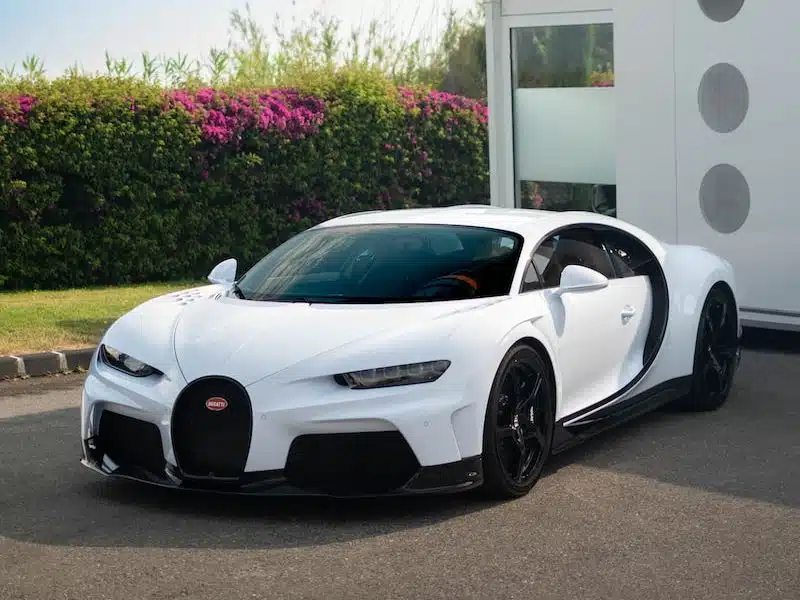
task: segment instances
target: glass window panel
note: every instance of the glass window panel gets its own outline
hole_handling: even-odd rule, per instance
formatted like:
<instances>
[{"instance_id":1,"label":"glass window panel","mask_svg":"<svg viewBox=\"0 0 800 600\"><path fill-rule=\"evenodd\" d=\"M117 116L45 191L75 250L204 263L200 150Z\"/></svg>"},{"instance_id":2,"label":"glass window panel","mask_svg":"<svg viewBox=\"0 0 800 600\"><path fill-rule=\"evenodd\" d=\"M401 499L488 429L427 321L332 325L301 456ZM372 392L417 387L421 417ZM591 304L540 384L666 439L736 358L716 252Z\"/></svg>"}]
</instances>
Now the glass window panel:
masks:
<instances>
[{"instance_id":1,"label":"glass window panel","mask_svg":"<svg viewBox=\"0 0 800 600\"><path fill-rule=\"evenodd\" d=\"M512 29L512 70L514 125L514 145L517 206L555 210L588 210L616 215L616 167L613 23L599 23Z\"/></svg>"}]
</instances>

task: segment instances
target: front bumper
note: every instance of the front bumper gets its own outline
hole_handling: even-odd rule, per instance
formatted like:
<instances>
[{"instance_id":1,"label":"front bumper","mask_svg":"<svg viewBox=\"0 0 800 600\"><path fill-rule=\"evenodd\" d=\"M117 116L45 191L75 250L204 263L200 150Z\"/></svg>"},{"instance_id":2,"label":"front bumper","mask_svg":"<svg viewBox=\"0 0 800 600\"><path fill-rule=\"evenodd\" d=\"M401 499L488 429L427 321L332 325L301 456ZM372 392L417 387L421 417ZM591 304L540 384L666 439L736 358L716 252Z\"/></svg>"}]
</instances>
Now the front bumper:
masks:
<instances>
[{"instance_id":1,"label":"front bumper","mask_svg":"<svg viewBox=\"0 0 800 600\"><path fill-rule=\"evenodd\" d=\"M170 488L234 494L362 497L457 492L480 486L483 481L480 445L482 430L482 407L469 405L458 391L427 385L383 390L375 394L356 392L291 384L289 391L274 383L247 390L224 378L210 378L215 388L201 388L203 380L188 385L176 378L149 386L95 365L84 384L82 413L82 465L100 474ZM196 402L214 394L229 397L238 420L217 420Z\"/></svg>"},{"instance_id":2,"label":"front bumper","mask_svg":"<svg viewBox=\"0 0 800 600\"><path fill-rule=\"evenodd\" d=\"M125 479L162 487L189 491L241 495L270 496L320 496L342 498L364 498L390 496L455 493L466 491L480 486L483 480L480 456L442 465L421 467L406 483L398 487L376 491L355 487L337 486L333 488L301 487L292 484L283 470L246 473L236 480L209 479L203 480L190 478L182 479L175 465L167 465L163 472L159 473L140 468L120 467L109 469L86 448L80 463L92 471L110 478Z\"/></svg>"}]
</instances>

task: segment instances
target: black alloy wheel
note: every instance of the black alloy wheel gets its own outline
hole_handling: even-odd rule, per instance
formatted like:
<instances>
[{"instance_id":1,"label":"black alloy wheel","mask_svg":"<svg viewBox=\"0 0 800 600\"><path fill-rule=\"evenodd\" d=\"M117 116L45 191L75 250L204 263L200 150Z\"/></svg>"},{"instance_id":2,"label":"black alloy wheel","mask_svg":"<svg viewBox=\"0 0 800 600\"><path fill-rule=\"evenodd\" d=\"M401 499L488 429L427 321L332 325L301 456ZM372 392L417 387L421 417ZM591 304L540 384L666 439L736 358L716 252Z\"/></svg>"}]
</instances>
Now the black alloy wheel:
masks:
<instances>
[{"instance_id":1,"label":"black alloy wheel","mask_svg":"<svg viewBox=\"0 0 800 600\"><path fill-rule=\"evenodd\" d=\"M528 493L538 480L550 452L554 428L555 406L555 395L549 369L540 353L526 345L517 345L509 351L497 372L489 400L484 428L484 491L493 497L506 499L519 497Z\"/></svg>"},{"instance_id":2,"label":"black alloy wheel","mask_svg":"<svg viewBox=\"0 0 800 600\"><path fill-rule=\"evenodd\" d=\"M715 410L723 405L730 394L738 364L739 348L738 324L735 304L729 293L720 286L714 286L708 294L701 313L697 334L691 392L678 403L679 408L690 411L708 411Z\"/></svg>"}]
</instances>

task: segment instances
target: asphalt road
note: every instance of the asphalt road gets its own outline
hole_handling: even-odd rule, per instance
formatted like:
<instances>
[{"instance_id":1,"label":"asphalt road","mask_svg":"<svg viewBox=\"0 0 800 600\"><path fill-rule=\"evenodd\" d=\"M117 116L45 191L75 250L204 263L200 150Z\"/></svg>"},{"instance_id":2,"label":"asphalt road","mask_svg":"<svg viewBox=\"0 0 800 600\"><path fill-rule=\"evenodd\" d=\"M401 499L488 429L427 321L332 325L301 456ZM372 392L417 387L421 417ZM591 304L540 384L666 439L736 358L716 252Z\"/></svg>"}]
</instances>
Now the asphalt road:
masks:
<instances>
[{"instance_id":1,"label":"asphalt road","mask_svg":"<svg viewBox=\"0 0 800 600\"><path fill-rule=\"evenodd\" d=\"M414 598L556 599L797 600L800 594L800 354L748 351L730 403L718 412L701 415L655 413L557 457L531 495L514 502L492 505L469 496L360 501L223 498L146 488L132 483L104 481L78 465L78 411L80 375L0 384L0 599L222 599L269 598L369 599Z\"/></svg>"}]
</instances>

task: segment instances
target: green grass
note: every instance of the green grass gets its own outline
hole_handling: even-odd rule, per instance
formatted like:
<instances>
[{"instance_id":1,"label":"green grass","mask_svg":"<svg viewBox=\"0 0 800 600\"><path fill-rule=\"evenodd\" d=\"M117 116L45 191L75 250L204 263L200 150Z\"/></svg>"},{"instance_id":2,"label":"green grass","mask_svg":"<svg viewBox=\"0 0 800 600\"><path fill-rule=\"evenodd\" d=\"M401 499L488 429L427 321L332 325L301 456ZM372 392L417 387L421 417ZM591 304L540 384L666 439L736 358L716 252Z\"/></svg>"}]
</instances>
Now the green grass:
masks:
<instances>
[{"instance_id":1,"label":"green grass","mask_svg":"<svg viewBox=\"0 0 800 600\"><path fill-rule=\"evenodd\" d=\"M137 305L155 296L198 285L197 281L165 283L55 291L9 292L0 293L0 355L85 347L97 344L103 333L114 320Z\"/></svg>"}]
</instances>

